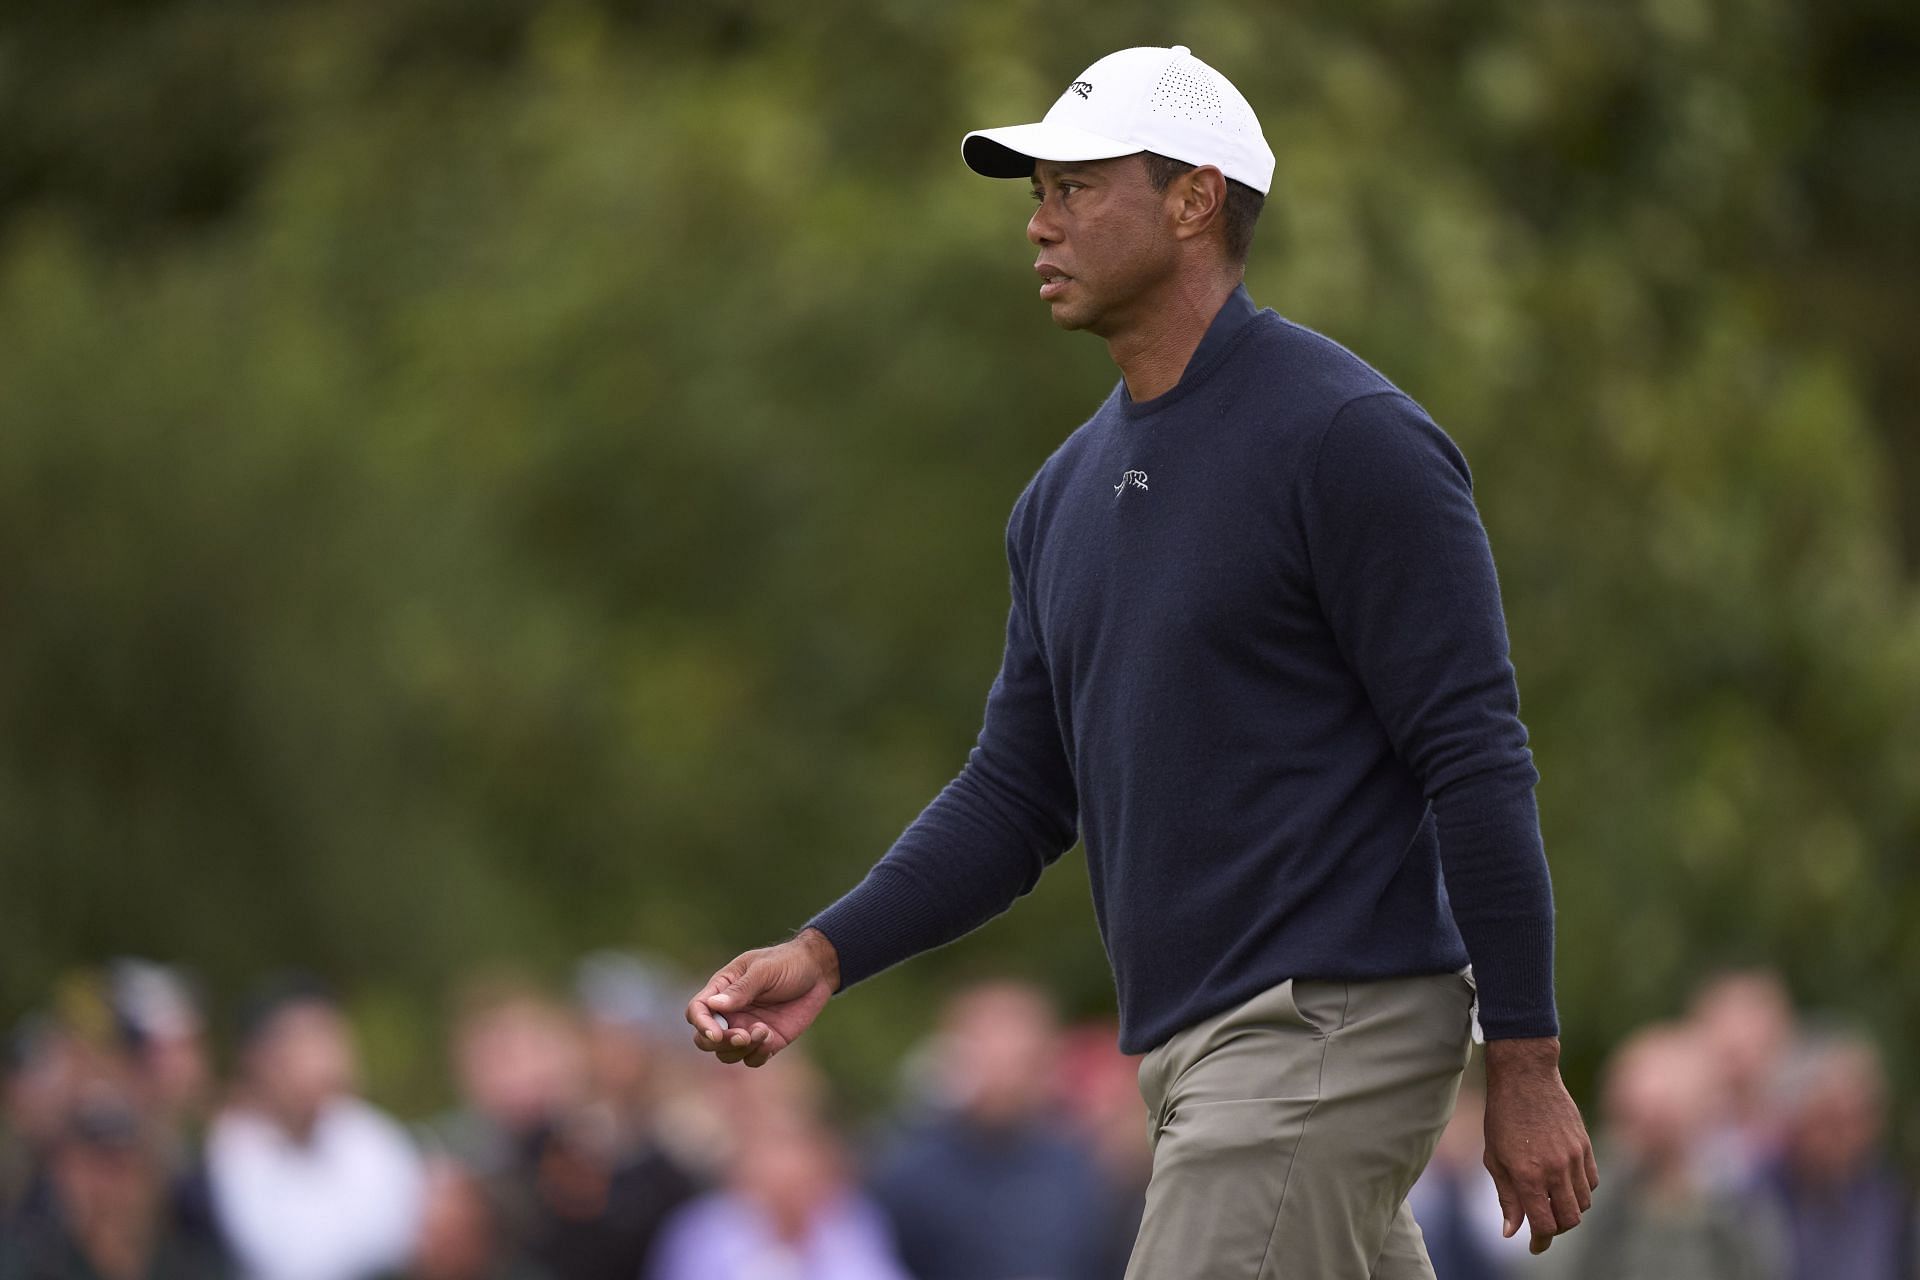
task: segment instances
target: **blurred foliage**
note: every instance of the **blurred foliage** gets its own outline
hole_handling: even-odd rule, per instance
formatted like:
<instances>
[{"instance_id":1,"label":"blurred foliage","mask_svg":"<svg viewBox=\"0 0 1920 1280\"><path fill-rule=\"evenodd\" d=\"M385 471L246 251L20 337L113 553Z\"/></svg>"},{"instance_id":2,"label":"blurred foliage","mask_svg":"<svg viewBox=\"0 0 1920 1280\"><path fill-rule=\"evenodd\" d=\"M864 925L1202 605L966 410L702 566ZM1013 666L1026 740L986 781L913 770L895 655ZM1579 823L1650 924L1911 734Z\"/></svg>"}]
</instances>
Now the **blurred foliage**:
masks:
<instances>
[{"instance_id":1,"label":"blurred foliage","mask_svg":"<svg viewBox=\"0 0 1920 1280\"><path fill-rule=\"evenodd\" d=\"M746 946L783 936L859 875L964 758L999 653L1005 512L1024 481L1114 379L1099 342L1055 333L1029 295L1025 191L966 174L956 144L965 127L1032 118L1070 74L1113 46L1183 41L1232 76L1260 110L1280 168L1249 271L1254 297L1347 343L1424 402L1466 448L1501 567L1560 906L1560 989L1576 1086L1626 1027L1676 1010L1694 979L1723 960L1779 963L1803 1000L1869 1020L1911 1080L1920 1064L1920 593L1916 252L1920 217L1920 14L1891 0L1235 4L969 5L346 0L257 4L89 2L11 8L0 29L0 809L0 1009L29 1008L65 966L128 950L189 962L225 993L269 965L315 965L360 993L389 1091L415 1097L433 1075L440 991L471 964L508 959L552 971L590 945L644 945L701 972ZM1043 977L1080 1013L1112 1001L1076 856L1006 919L835 1004L815 1047L856 1093L871 1097L948 982L989 969Z\"/></svg>"}]
</instances>

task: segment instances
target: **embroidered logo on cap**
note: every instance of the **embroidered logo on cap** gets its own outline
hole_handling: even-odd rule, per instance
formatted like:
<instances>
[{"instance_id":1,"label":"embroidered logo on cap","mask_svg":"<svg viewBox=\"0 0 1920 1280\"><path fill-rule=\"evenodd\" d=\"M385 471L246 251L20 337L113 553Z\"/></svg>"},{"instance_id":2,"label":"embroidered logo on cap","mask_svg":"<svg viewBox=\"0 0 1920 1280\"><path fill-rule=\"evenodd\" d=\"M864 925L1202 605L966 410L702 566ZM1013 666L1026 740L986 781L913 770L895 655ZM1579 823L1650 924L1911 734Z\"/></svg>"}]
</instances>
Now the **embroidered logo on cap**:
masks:
<instances>
[{"instance_id":1,"label":"embroidered logo on cap","mask_svg":"<svg viewBox=\"0 0 1920 1280\"><path fill-rule=\"evenodd\" d=\"M1090 98L1090 94L1093 87L1091 83L1086 81L1075 81L1070 86L1070 91L1079 95L1085 100Z\"/></svg>"}]
</instances>

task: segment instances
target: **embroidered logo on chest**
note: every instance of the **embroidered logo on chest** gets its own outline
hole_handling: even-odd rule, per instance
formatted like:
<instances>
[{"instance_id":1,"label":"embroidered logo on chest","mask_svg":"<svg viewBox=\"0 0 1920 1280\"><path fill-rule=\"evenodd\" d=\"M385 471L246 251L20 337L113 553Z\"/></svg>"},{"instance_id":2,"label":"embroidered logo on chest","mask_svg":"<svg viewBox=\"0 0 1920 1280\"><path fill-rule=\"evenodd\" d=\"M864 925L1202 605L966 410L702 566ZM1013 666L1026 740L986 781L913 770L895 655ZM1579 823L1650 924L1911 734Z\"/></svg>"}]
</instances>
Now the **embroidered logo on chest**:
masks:
<instances>
[{"instance_id":1,"label":"embroidered logo on chest","mask_svg":"<svg viewBox=\"0 0 1920 1280\"><path fill-rule=\"evenodd\" d=\"M1130 487L1135 487L1144 491L1149 491L1148 476L1146 472L1139 470L1128 470L1123 475L1121 482L1115 486L1116 500Z\"/></svg>"}]
</instances>

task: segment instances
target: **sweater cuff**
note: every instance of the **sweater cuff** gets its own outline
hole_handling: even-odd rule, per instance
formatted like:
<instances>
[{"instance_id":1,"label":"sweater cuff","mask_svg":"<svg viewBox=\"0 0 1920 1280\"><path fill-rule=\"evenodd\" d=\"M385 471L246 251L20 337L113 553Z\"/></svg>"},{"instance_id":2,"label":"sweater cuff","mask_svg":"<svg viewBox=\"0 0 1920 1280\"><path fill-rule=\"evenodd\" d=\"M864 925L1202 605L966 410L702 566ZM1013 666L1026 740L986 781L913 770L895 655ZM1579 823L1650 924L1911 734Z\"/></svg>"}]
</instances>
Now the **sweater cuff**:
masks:
<instances>
[{"instance_id":1,"label":"sweater cuff","mask_svg":"<svg viewBox=\"0 0 1920 1280\"><path fill-rule=\"evenodd\" d=\"M1558 1036L1560 1028L1556 1011L1553 978L1553 931L1551 917L1538 921L1514 921L1496 948L1483 942L1479 949L1492 954L1473 956L1480 1026L1486 1040Z\"/></svg>"},{"instance_id":2,"label":"sweater cuff","mask_svg":"<svg viewBox=\"0 0 1920 1280\"><path fill-rule=\"evenodd\" d=\"M947 939L946 914L930 907L927 895L919 892L895 867L877 864L860 883L801 927L816 929L832 943L839 958L841 991Z\"/></svg>"}]
</instances>

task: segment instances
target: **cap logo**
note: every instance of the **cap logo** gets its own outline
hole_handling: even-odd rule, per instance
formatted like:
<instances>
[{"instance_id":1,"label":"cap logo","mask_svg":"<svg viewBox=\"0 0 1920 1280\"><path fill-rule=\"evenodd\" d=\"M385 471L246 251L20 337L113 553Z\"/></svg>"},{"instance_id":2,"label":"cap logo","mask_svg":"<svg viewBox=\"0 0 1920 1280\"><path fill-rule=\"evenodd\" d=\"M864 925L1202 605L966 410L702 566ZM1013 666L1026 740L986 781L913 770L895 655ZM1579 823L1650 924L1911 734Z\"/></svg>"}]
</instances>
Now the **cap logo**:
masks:
<instances>
[{"instance_id":1,"label":"cap logo","mask_svg":"<svg viewBox=\"0 0 1920 1280\"><path fill-rule=\"evenodd\" d=\"M1085 100L1090 98L1090 94L1093 87L1090 82L1082 81L1075 81L1070 86L1070 91L1079 95Z\"/></svg>"}]
</instances>

